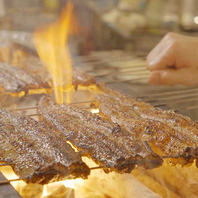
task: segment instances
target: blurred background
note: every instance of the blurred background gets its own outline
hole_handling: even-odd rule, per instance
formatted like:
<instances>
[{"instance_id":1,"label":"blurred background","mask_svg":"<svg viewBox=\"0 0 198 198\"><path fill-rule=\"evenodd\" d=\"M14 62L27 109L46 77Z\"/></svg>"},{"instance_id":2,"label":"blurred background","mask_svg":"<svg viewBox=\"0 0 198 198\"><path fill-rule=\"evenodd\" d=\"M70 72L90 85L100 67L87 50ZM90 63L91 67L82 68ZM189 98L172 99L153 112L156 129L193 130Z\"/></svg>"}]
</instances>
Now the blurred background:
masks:
<instances>
[{"instance_id":1,"label":"blurred background","mask_svg":"<svg viewBox=\"0 0 198 198\"><path fill-rule=\"evenodd\" d=\"M198 36L198 0L71 0L75 6L75 14L78 18L81 29L78 41L78 50L81 55L86 54L93 50L101 50L120 49L128 51L132 51L138 53L148 53L159 41L167 32L172 31L193 36ZM32 32L37 26L41 26L55 20L60 13L61 9L67 1L63 0L0 0L0 30L6 30L25 31Z\"/></svg>"}]
</instances>

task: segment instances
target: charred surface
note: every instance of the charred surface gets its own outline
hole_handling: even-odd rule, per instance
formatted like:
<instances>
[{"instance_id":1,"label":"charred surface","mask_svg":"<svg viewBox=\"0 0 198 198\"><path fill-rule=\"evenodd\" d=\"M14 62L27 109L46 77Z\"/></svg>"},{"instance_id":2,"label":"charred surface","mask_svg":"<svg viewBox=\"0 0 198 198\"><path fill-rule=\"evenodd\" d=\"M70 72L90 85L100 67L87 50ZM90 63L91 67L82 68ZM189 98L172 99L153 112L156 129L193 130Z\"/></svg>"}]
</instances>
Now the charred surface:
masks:
<instances>
[{"instance_id":1,"label":"charred surface","mask_svg":"<svg viewBox=\"0 0 198 198\"><path fill-rule=\"evenodd\" d=\"M194 159L197 159L197 154L196 150L198 141L197 142L198 135L197 137L198 125L188 118L181 115L177 114L172 111L165 111L157 109L152 106L148 104L143 102L139 102L130 98L116 94L116 95L103 94L105 95L99 95L96 97L97 105L99 105L100 112L109 119L114 122L117 123L136 137L141 141L147 141L151 147L153 151L161 156L167 155L170 156L172 163L176 164L177 163L184 165L188 163L192 163Z\"/></svg>"},{"instance_id":2,"label":"charred surface","mask_svg":"<svg viewBox=\"0 0 198 198\"><path fill-rule=\"evenodd\" d=\"M71 179L79 177L85 178L89 175L90 171L88 167L82 162L80 154L76 153L66 141L63 137L59 136L52 130L31 118L27 117L8 111L4 110L0 110L0 147L1 151L0 157L0 161L4 163L10 162L14 164L13 168L15 172L19 177L27 182L37 183L44 184L65 179Z\"/></svg>"},{"instance_id":3,"label":"charred surface","mask_svg":"<svg viewBox=\"0 0 198 198\"><path fill-rule=\"evenodd\" d=\"M29 57L14 66L7 63L0 63L0 92L20 93L21 91L28 92L28 90L35 90L44 88L48 89L52 87L53 85L51 77L47 70L43 65L39 59L35 57ZM79 85L88 86L96 83L95 82L93 78L93 77L81 70L76 68L73 68L73 78L72 82L73 86L77 87Z\"/></svg>"},{"instance_id":4,"label":"charred surface","mask_svg":"<svg viewBox=\"0 0 198 198\"><path fill-rule=\"evenodd\" d=\"M162 160L159 156L155 154L142 143L137 140L135 136L132 135L128 132L121 129L119 125L113 123L103 119L91 113L79 108L72 105L60 105L56 104L48 98L44 97L40 100L38 108L39 113L44 121L59 134L64 134L67 139L87 156L92 158L97 164L104 166L112 170L119 172L131 172L135 165L142 166L145 168L153 168L162 165Z\"/></svg>"}]
</instances>

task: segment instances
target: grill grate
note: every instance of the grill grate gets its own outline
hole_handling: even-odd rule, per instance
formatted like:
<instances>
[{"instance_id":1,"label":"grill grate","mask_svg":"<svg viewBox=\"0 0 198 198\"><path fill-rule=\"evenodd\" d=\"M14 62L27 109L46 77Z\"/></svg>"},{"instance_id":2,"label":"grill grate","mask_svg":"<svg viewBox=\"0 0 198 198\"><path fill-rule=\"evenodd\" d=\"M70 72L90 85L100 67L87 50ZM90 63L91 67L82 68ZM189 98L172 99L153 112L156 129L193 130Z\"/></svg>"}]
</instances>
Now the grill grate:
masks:
<instances>
[{"instance_id":1,"label":"grill grate","mask_svg":"<svg viewBox=\"0 0 198 198\"><path fill-rule=\"evenodd\" d=\"M109 51L93 52L89 56L83 57L79 57L75 63L73 64L82 68L87 72L95 76L97 83L104 83L105 87L122 93L130 96L138 100L147 102L151 104L156 107L164 109L172 109L182 114L190 117L194 120L198 120L198 114L196 111L198 108L198 87L186 87L177 85L175 86L153 86L149 85L147 80L148 78L149 72L146 67L145 54L139 57L120 50L113 51Z\"/></svg>"},{"instance_id":2,"label":"grill grate","mask_svg":"<svg viewBox=\"0 0 198 198\"><path fill-rule=\"evenodd\" d=\"M6 197L7 198L22 198L14 189L10 184L11 181L6 180L6 179L0 171L0 193L1 191L0 197L2 198ZM12 181L14 181L13 179Z\"/></svg>"},{"instance_id":3,"label":"grill grate","mask_svg":"<svg viewBox=\"0 0 198 198\"><path fill-rule=\"evenodd\" d=\"M89 73L95 77L97 84L104 83L107 89L111 89L117 91L135 98L140 101L144 101L150 103L154 106L164 109L172 109L182 114L191 117L194 121L198 120L198 114L196 111L198 108L198 87L191 87L187 88L182 86L175 86L171 87L161 86L152 86L148 85L147 79L150 72L146 69L145 57L138 57L128 53L122 51L116 50L117 51L94 52L89 55L90 56L82 57L79 56L74 58L73 65L79 67ZM36 107L31 107L23 108L23 107L15 110L36 118L38 115L36 112ZM0 188L4 186L4 185L9 186L9 181L5 179L0 177ZM84 101L76 104L92 103L94 101ZM92 167L93 170L97 169L102 167Z\"/></svg>"}]
</instances>

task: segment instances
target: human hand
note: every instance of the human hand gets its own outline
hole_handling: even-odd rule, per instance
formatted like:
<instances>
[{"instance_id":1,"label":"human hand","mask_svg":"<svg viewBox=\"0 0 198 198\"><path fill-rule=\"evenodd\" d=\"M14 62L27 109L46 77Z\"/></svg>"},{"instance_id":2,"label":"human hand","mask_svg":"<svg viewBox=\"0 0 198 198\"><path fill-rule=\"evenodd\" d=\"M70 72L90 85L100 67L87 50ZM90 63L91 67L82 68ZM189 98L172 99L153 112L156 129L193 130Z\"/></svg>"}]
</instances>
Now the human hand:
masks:
<instances>
[{"instance_id":1,"label":"human hand","mask_svg":"<svg viewBox=\"0 0 198 198\"><path fill-rule=\"evenodd\" d=\"M180 35L173 33L168 33L148 55L147 58L147 67L151 72L149 78L149 83L155 85L169 85L180 84L188 86L198 84L198 38L194 38Z\"/></svg>"}]
</instances>

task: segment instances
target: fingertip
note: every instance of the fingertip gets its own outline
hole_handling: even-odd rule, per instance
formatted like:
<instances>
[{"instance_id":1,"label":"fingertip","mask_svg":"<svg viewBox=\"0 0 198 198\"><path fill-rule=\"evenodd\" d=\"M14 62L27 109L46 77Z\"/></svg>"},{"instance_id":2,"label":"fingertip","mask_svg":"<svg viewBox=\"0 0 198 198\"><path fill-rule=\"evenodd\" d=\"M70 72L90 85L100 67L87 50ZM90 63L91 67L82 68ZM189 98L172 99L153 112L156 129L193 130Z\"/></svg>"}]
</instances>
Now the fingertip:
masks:
<instances>
[{"instance_id":1,"label":"fingertip","mask_svg":"<svg viewBox=\"0 0 198 198\"><path fill-rule=\"evenodd\" d=\"M154 61L151 61L147 62L147 68L151 71L157 70L156 69L155 62Z\"/></svg>"},{"instance_id":2,"label":"fingertip","mask_svg":"<svg viewBox=\"0 0 198 198\"><path fill-rule=\"evenodd\" d=\"M148 80L151 85L166 85L171 86L175 84L189 85L189 82L192 82L192 78L191 80L188 73L190 71L182 70L176 70L170 69L166 69L164 70L160 70L151 72L151 73Z\"/></svg>"},{"instance_id":3,"label":"fingertip","mask_svg":"<svg viewBox=\"0 0 198 198\"><path fill-rule=\"evenodd\" d=\"M155 70L155 68L154 61L151 59L153 58L151 58L148 56L147 55L146 61L147 69L149 69L151 71Z\"/></svg>"},{"instance_id":4,"label":"fingertip","mask_svg":"<svg viewBox=\"0 0 198 198\"><path fill-rule=\"evenodd\" d=\"M166 68L166 67L161 59L158 57L153 58L152 55L150 58L149 56L146 60L147 68L151 71L155 71L160 70Z\"/></svg>"},{"instance_id":5,"label":"fingertip","mask_svg":"<svg viewBox=\"0 0 198 198\"><path fill-rule=\"evenodd\" d=\"M171 74L172 74L172 71L174 74L174 70L170 69L166 69L166 70L161 71L160 77L161 81L160 83L164 85L168 85L171 86L175 84L175 78L173 78Z\"/></svg>"},{"instance_id":6,"label":"fingertip","mask_svg":"<svg viewBox=\"0 0 198 198\"><path fill-rule=\"evenodd\" d=\"M148 80L149 84L154 85L159 85L160 83L160 78L161 80L160 73L156 72L152 72L149 77Z\"/></svg>"}]
</instances>

